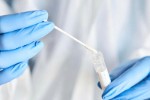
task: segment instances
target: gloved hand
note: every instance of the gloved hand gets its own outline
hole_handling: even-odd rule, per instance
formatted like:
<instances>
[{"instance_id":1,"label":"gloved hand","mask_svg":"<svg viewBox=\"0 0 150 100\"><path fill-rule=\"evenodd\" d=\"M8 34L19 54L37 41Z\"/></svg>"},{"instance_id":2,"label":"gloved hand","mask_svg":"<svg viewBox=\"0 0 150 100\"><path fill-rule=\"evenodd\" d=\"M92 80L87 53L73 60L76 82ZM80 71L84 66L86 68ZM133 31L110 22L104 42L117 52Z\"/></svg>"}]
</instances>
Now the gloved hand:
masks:
<instances>
[{"instance_id":1,"label":"gloved hand","mask_svg":"<svg viewBox=\"0 0 150 100\"><path fill-rule=\"evenodd\" d=\"M36 11L32 11L15 14L0 16L0 70L0 85L8 82L20 76L25 70L26 69L28 60L34 56L40 51L43 46L43 43L39 41L38 40L48 34L53 29L54 25L54 24L50 22L46 22L42 21L45 20L48 18L48 14L46 11L42 10L38 10Z\"/></svg>"},{"instance_id":2,"label":"gloved hand","mask_svg":"<svg viewBox=\"0 0 150 100\"><path fill-rule=\"evenodd\" d=\"M129 62L119 67L110 74L112 82L104 91L102 95L102 98L105 100L145 100L149 98L150 98L150 57L144 57L144 58L132 61Z\"/></svg>"}]
</instances>

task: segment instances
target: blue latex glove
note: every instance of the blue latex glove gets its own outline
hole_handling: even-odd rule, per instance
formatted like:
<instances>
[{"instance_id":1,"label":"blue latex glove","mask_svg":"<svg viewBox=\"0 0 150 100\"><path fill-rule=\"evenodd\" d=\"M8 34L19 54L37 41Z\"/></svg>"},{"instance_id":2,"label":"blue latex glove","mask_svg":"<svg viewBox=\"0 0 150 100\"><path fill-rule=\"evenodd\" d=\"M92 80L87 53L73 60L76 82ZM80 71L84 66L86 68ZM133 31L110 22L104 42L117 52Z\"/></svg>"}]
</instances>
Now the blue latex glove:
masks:
<instances>
[{"instance_id":1,"label":"blue latex glove","mask_svg":"<svg viewBox=\"0 0 150 100\"><path fill-rule=\"evenodd\" d=\"M42 10L38 10L36 11L32 11L15 14L0 16L0 70L0 85L8 82L20 76L25 70L28 65L27 66L27 61L34 56L40 51L43 46L43 43L39 41L38 40L49 33L54 28L54 24L50 22L46 22L42 21L45 20L48 18L48 14L46 11Z\"/></svg>"},{"instance_id":2,"label":"blue latex glove","mask_svg":"<svg viewBox=\"0 0 150 100\"><path fill-rule=\"evenodd\" d=\"M110 76L111 76L112 82L104 91L102 95L102 98L105 100L145 100L150 98L150 57L144 57L144 58L132 61L129 62L119 67L115 70L112 72Z\"/></svg>"}]
</instances>

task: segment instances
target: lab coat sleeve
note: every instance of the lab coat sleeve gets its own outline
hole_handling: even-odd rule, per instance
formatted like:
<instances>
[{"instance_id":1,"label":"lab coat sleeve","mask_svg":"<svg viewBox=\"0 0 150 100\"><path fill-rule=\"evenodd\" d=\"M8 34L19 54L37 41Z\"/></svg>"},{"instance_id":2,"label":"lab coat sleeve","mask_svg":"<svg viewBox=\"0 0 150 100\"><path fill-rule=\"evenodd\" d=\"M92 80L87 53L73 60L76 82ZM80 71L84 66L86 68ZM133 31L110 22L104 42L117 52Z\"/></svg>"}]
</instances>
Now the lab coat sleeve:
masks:
<instances>
[{"instance_id":1,"label":"lab coat sleeve","mask_svg":"<svg viewBox=\"0 0 150 100\"><path fill-rule=\"evenodd\" d=\"M150 43L149 45L150 41L150 34L148 37L147 35L147 39L146 37L144 44L143 42L143 46L135 51L134 50L134 54L133 52L130 58L132 59L141 58L145 56L150 56Z\"/></svg>"},{"instance_id":2,"label":"lab coat sleeve","mask_svg":"<svg viewBox=\"0 0 150 100\"><path fill-rule=\"evenodd\" d=\"M34 10L38 10L38 8L34 2L33 0L13 0L12 6L15 12L21 12Z\"/></svg>"}]
</instances>

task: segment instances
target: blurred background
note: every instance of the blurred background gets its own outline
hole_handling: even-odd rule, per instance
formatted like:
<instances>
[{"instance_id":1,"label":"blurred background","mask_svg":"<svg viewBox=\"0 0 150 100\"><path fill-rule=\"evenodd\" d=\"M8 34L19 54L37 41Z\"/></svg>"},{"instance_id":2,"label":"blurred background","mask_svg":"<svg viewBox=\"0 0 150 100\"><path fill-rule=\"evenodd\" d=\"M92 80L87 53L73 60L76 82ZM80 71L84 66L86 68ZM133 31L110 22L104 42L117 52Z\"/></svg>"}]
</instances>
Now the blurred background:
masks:
<instances>
[{"instance_id":1,"label":"blurred background","mask_svg":"<svg viewBox=\"0 0 150 100\"><path fill-rule=\"evenodd\" d=\"M49 17L48 21L52 21L58 26L80 40L103 53L105 58L106 64L111 73L111 70L130 59L138 58L146 55L150 55L150 44L149 46L150 40L150 0L127 0L123 1L119 0L57 0L0 0L0 15L16 13L27 11L42 9L48 11ZM21 100L74 100L101 100L101 90L97 87L98 78L93 68L92 62L86 50L78 44L73 41L67 37L55 30L50 33L43 39L45 46L41 52L34 58L30 62L30 70L32 68L31 75L24 75L18 80L28 80L22 84L15 80L14 84L8 85L9 88L5 90L9 96L11 95L12 100L20 100L18 99L14 99L16 94L19 96L25 97ZM14 93L15 94L10 94L10 90ZM3 98L3 95L0 96ZM21 85L14 85L19 84Z\"/></svg>"}]
</instances>

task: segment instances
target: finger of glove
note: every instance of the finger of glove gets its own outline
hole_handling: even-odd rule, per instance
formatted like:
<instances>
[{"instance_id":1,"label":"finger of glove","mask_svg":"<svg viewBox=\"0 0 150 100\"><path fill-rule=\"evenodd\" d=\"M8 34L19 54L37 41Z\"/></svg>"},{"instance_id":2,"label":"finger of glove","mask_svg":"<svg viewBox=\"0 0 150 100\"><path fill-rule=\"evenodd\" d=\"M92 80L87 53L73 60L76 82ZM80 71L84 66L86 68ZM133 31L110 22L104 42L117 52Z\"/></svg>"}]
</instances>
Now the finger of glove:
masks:
<instances>
[{"instance_id":1,"label":"finger of glove","mask_svg":"<svg viewBox=\"0 0 150 100\"><path fill-rule=\"evenodd\" d=\"M137 61L133 66L124 72L117 78L113 81L112 82L104 91L102 96L104 99L107 98L113 98L120 94L121 93L127 90L138 83L142 80L149 75L150 71L150 57L146 57L142 58L143 59Z\"/></svg>"},{"instance_id":2,"label":"finger of glove","mask_svg":"<svg viewBox=\"0 0 150 100\"><path fill-rule=\"evenodd\" d=\"M115 80L117 77L118 77L125 71L129 68L136 63L137 60L131 60L133 61L129 61L114 69L110 74L111 81ZM100 89L101 89L101 85L99 81L98 84L97 84Z\"/></svg>"},{"instance_id":3,"label":"finger of glove","mask_svg":"<svg viewBox=\"0 0 150 100\"><path fill-rule=\"evenodd\" d=\"M114 98L111 99L118 100L147 100L145 99L149 100L147 99L150 98L150 88L149 90L150 84L150 74L148 77L143 80L142 81L131 88L122 93Z\"/></svg>"},{"instance_id":4,"label":"finger of glove","mask_svg":"<svg viewBox=\"0 0 150 100\"><path fill-rule=\"evenodd\" d=\"M39 53L39 52L42 48L43 47L43 43L38 41L36 42L34 42L27 45L14 50L0 52L0 68L6 68L19 62L21 62L27 60L28 60L34 56L38 53Z\"/></svg>"},{"instance_id":5,"label":"finger of glove","mask_svg":"<svg viewBox=\"0 0 150 100\"><path fill-rule=\"evenodd\" d=\"M40 23L39 23L30 27L25 28L11 32L8 32L10 33L0 35L0 50L10 50L15 49L19 47L23 46L30 43L34 41L36 41L43 37L53 30L54 26L54 24L50 22L42 22Z\"/></svg>"},{"instance_id":6,"label":"finger of glove","mask_svg":"<svg viewBox=\"0 0 150 100\"><path fill-rule=\"evenodd\" d=\"M136 63L136 61L139 61L136 59L134 60L132 60L122 64L121 66L115 68L110 74L111 81L115 80L117 77L118 77L125 71ZM101 86L99 81L98 84L98 86L101 90Z\"/></svg>"},{"instance_id":7,"label":"finger of glove","mask_svg":"<svg viewBox=\"0 0 150 100\"><path fill-rule=\"evenodd\" d=\"M12 80L20 76L25 70L28 65L27 66L27 62L23 62L16 64L12 66L1 71L0 72L0 85L4 84L11 81Z\"/></svg>"},{"instance_id":8,"label":"finger of glove","mask_svg":"<svg viewBox=\"0 0 150 100\"><path fill-rule=\"evenodd\" d=\"M120 66L115 68L110 74L111 81L115 80L115 79L121 75L121 74L127 70L136 63L139 59L134 59L136 60L132 60L125 63Z\"/></svg>"},{"instance_id":9,"label":"finger of glove","mask_svg":"<svg viewBox=\"0 0 150 100\"><path fill-rule=\"evenodd\" d=\"M0 34L3 33L14 31L22 28L28 27L41 22L44 20L47 20L48 16L48 13L44 10L39 10L35 11L31 11L20 13L8 15L0 16Z\"/></svg>"}]
</instances>

